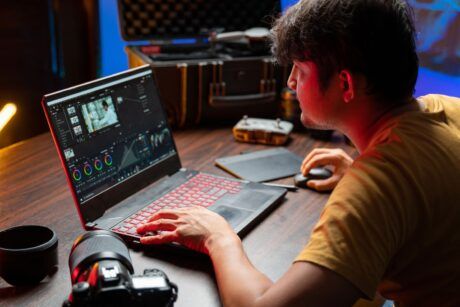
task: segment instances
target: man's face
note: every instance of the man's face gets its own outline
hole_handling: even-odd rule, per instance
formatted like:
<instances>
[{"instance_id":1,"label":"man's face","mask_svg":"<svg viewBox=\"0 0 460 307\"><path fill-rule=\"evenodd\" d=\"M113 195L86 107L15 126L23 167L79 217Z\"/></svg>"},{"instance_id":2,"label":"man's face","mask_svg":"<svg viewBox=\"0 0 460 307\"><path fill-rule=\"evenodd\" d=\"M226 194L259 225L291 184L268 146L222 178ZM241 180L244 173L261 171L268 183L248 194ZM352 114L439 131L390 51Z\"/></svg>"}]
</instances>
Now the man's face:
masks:
<instances>
[{"instance_id":1,"label":"man's face","mask_svg":"<svg viewBox=\"0 0 460 307\"><path fill-rule=\"evenodd\" d=\"M294 63L288 82L289 87L297 92L297 97L302 111L301 118L303 125L309 128L324 129L333 129L332 124L333 113L335 98L334 100L335 95L331 89L331 86L323 92L320 89L318 72L317 67L314 63L309 61L303 62L294 61Z\"/></svg>"}]
</instances>

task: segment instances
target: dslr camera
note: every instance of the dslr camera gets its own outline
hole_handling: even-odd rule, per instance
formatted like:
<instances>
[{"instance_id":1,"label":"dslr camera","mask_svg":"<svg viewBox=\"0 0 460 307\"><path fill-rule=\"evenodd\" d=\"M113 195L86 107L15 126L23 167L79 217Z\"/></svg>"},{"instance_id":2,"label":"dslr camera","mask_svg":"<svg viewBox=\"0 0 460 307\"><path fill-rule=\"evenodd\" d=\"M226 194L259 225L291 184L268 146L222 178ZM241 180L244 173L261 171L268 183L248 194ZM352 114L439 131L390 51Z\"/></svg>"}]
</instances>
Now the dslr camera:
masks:
<instances>
[{"instance_id":1,"label":"dslr camera","mask_svg":"<svg viewBox=\"0 0 460 307\"><path fill-rule=\"evenodd\" d=\"M177 298L178 288L174 283L170 282L165 273L157 269L145 269L143 275L132 275L134 271L127 246L121 238L112 232L101 230L97 230L86 233L76 239L71 250L69 261L72 285L72 291L68 299L64 301L63 306L89 307L94 306L145 306L166 307L173 306Z\"/></svg>"}]
</instances>

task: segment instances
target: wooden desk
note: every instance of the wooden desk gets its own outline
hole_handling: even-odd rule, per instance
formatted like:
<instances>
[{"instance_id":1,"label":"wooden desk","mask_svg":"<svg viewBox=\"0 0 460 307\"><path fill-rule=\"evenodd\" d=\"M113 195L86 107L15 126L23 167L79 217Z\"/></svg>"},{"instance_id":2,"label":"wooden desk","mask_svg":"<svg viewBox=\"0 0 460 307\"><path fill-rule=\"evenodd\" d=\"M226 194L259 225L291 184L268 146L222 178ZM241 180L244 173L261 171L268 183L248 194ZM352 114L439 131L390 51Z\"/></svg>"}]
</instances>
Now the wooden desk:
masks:
<instances>
[{"instance_id":1,"label":"wooden desk","mask_svg":"<svg viewBox=\"0 0 460 307\"><path fill-rule=\"evenodd\" d=\"M50 134L44 134L0 150L0 229L25 224L38 224L47 226L56 231L59 239L59 270L52 276L47 278L38 285L33 287L15 288L0 279L0 305L19 306L60 306L70 293L71 287L68 260L70 249L75 238L83 232L70 192L53 143ZM308 240L310 232L316 222L329 194L322 194L307 190L300 190L296 192L288 192L285 200L263 221L244 237L243 242L246 251L253 264L270 278L276 280L286 271ZM180 287L176 306L219 306L220 302L211 264L208 258L154 250L149 252L137 251L130 251L136 274L141 274L145 268L160 268ZM174 135L183 166L189 168L226 176L231 176L214 166L214 160L218 157L238 154L243 151L267 149L267 146L236 143L233 139L230 128L203 129L199 129L175 132ZM331 142L315 142L305 134L294 134L286 148L302 157L314 147L341 147L353 155L354 149L346 145L341 136L335 136ZM291 177L276 182L292 184Z\"/></svg>"}]
</instances>

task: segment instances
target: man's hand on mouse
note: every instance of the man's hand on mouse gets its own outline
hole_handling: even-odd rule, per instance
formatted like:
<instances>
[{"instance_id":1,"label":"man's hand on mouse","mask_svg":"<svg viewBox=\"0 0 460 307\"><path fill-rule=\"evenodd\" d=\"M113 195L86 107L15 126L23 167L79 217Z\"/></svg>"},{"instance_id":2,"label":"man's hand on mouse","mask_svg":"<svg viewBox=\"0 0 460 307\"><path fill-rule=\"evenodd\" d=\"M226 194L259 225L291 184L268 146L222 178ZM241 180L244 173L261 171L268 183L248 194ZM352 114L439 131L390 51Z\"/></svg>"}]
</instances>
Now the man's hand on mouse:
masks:
<instances>
[{"instance_id":1,"label":"man's hand on mouse","mask_svg":"<svg viewBox=\"0 0 460 307\"><path fill-rule=\"evenodd\" d=\"M341 149L319 148L315 148L304 159L301 166L301 172L305 177L313 167L316 167L329 165L333 166L333 174L330 178L322 180L311 180L307 182L307 186L318 191L329 191L333 189L344 175L347 170L353 162L353 160L346 152Z\"/></svg>"},{"instance_id":2,"label":"man's hand on mouse","mask_svg":"<svg viewBox=\"0 0 460 307\"><path fill-rule=\"evenodd\" d=\"M140 225L137 229L138 234L148 234L140 239L142 244L159 244L176 242L189 248L206 254L210 254L211 250L216 244L216 242L221 244L225 241L240 240L227 221L220 215L200 206L193 207L173 210L164 209L156 213L150 218L146 224ZM155 235L147 235L153 231Z\"/></svg>"}]
</instances>

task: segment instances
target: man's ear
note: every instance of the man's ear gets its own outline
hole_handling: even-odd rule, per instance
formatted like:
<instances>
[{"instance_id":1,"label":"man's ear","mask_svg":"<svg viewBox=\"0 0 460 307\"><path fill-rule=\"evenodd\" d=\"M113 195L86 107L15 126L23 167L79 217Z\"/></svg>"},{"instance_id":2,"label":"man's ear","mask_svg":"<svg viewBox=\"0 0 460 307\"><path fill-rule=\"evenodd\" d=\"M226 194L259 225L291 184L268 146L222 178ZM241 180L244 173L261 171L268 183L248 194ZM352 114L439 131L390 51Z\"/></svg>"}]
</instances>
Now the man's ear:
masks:
<instances>
[{"instance_id":1,"label":"man's ear","mask_svg":"<svg viewBox=\"0 0 460 307\"><path fill-rule=\"evenodd\" d=\"M354 88L355 90L353 79L351 73L347 70L343 70L339 72L340 87L341 87L343 102L348 103L353 100L355 96L355 93Z\"/></svg>"}]
</instances>

